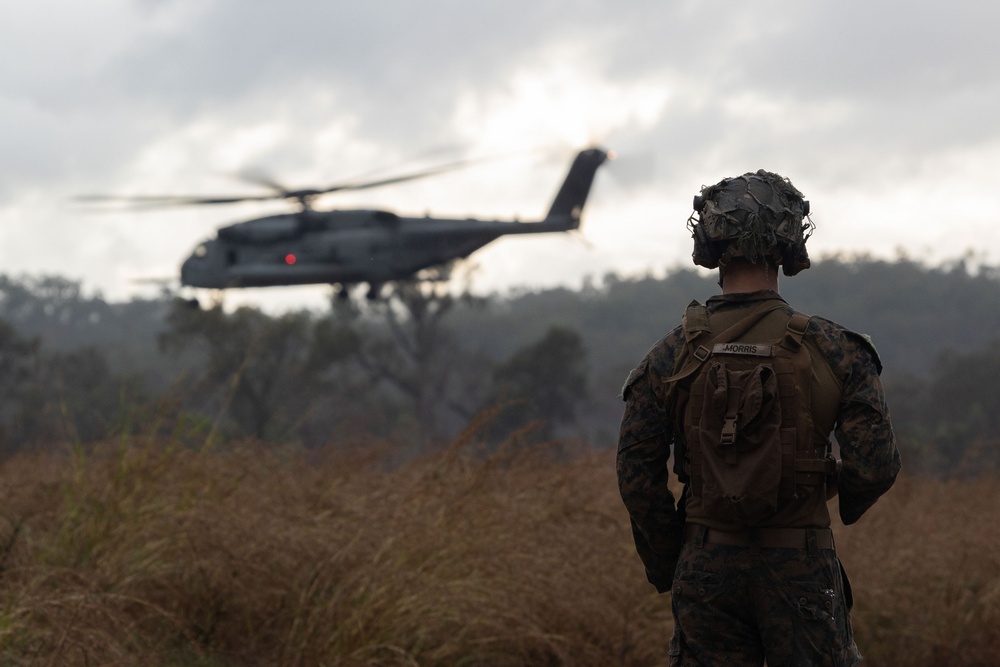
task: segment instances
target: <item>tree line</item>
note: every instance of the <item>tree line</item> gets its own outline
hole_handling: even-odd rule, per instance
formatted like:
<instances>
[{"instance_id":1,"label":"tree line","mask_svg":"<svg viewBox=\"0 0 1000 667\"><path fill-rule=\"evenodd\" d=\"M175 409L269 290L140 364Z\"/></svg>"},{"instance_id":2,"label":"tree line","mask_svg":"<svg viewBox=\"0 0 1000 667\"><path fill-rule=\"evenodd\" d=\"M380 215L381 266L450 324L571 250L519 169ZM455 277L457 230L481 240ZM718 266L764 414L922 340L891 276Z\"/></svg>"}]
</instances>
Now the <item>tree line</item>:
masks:
<instances>
[{"instance_id":1,"label":"tree line","mask_svg":"<svg viewBox=\"0 0 1000 667\"><path fill-rule=\"evenodd\" d=\"M331 443L391 443L399 457L415 456L475 422L486 442L583 439L598 447L614 446L621 409L619 388L630 369L657 339L675 326L687 302L716 294L715 275L698 270L673 269L660 276L605 276L578 289L521 290L502 295L455 294L435 284L393 286L379 302L333 300L329 311L296 311L273 316L251 307L199 309L171 295L114 303L84 292L78 282L59 277L0 277L0 447L3 453L70 442L86 444L134 430L197 442L247 438L317 447ZM1000 270L959 260L932 267L910 259L832 258L817 262L811 270L781 283L782 294L800 311L819 314L872 336L886 368L883 376L902 449L910 468L962 474L1000 465L1000 312L989 305L1000 299Z\"/></svg>"},{"instance_id":2,"label":"tree line","mask_svg":"<svg viewBox=\"0 0 1000 667\"><path fill-rule=\"evenodd\" d=\"M585 353L579 332L554 324L503 359L489 357L462 343L448 320L458 309L483 308L488 299L452 295L437 285L404 284L391 287L381 302L333 301L330 312L295 311L273 316L248 306L227 311L218 304L204 310L175 296L110 305L98 296L84 296L78 283L57 277L14 279L0 276L0 366L4 380L0 395L0 447L6 455L23 448L99 441L131 429L196 442L249 438L317 447L333 442L391 442L399 457L411 456L449 437L483 413L489 442L501 442L516 433L526 442L554 437L555 429L574 421L585 393Z\"/></svg>"}]
</instances>

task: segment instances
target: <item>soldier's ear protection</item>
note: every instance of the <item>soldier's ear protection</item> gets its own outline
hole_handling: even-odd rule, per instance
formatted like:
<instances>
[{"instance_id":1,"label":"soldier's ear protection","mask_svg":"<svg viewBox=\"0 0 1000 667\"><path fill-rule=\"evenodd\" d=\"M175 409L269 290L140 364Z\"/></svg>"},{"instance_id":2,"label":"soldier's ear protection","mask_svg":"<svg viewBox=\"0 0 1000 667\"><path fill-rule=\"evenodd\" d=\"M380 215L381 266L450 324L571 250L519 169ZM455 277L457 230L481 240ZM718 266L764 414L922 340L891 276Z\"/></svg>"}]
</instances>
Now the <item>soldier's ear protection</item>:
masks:
<instances>
[{"instance_id":1,"label":"soldier's ear protection","mask_svg":"<svg viewBox=\"0 0 1000 667\"><path fill-rule=\"evenodd\" d=\"M711 269L717 268L724 249L721 244L710 239L702 224L691 224L691 230L694 241L693 259L696 264ZM695 195L693 201L693 207L696 212L701 213L705 205L704 198L700 195Z\"/></svg>"}]
</instances>

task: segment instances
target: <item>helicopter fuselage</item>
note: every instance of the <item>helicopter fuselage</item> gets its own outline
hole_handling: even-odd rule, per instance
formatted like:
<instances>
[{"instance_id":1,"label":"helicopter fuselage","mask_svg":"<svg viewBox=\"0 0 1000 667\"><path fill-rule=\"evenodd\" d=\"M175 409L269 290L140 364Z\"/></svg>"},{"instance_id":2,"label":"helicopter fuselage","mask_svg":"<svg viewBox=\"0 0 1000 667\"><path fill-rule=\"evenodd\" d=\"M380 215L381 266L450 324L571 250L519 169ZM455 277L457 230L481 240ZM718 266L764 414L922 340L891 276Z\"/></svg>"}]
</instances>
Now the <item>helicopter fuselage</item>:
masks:
<instances>
[{"instance_id":1,"label":"helicopter fuselage","mask_svg":"<svg viewBox=\"0 0 1000 667\"><path fill-rule=\"evenodd\" d=\"M181 284L204 288L225 288L330 283L384 282L406 279L423 269L465 257L503 235L565 231L573 227L545 222L528 223L458 219L400 217L386 211L370 210L340 210L327 212L310 211L251 220L220 229L217 238L204 241L181 266Z\"/></svg>"},{"instance_id":2,"label":"helicopter fuselage","mask_svg":"<svg viewBox=\"0 0 1000 667\"><path fill-rule=\"evenodd\" d=\"M578 228L582 211L598 166L608 158L605 151L594 148L578 154L545 219L535 222L400 216L384 210L347 210L317 211L309 209L296 213L273 215L234 224L218 229L216 238L202 242L180 268L182 285L217 289L330 283L344 285L366 282L373 285L412 278L422 270L463 258L503 235L563 232Z\"/></svg>"}]
</instances>

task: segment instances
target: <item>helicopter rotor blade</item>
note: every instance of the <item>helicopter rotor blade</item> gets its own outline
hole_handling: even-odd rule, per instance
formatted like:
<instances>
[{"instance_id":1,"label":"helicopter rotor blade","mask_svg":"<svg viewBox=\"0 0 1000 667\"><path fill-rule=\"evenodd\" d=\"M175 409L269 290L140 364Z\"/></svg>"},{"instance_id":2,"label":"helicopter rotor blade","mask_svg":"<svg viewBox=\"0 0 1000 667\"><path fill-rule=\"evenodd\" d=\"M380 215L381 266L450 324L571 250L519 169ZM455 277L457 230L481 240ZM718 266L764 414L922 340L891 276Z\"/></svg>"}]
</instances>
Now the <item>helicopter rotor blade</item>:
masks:
<instances>
[{"instance_id":1,"label":"helicopter rotor blade","mask_svg":"<svg viewBox=\"0 0 1000 667\"><path fill-rule=\"evenodd\" d=\"M317 190L299 191L311 195L317 195L340 191L347 191L360 190L384 186L424 178L441 173L455 170L496 158L478 158L458 161L410 173L369 181L337 183Z\"/></svg>"},{"instance_id":2,"label":"helicopter rotor blade","mask_svg":"<svg viewBox=\"0 0 1000 667\"><path fill-rule=\"evenodd\" d=\"M265 187L283 195L291 190L276 180L265 171L254 168L242 170L236 173L235 177L243 181L248 183Z\"/></svg>"},{"instance_id":3,"label":"helicopter rotor blade","mask_svg":"<svg viewBox=\"0 0 1000 667\"><path fill-rule=\"evenodd\" d=\"M418 171L373 180L340 182L321 188L289 189L273 179L263 174L251 172L239 175L243 179L271 189L274 193L224 196L151 195L145 196L86 195L73 198L74 201L90 203L123 204L131 208L160 208L184 206L214 205L256 201L265 201L286 199L299 201L304 207L309 207L309 200L331 192L362 190L415 180L467 167L477 163L498 159L494 156L457 161Z\"/></svg>"},{"instance_id":4,"label":"helicopter rotor blade","mask_svg":"<svg viewBox=\"0 0 1000 667\"><path fill-rule=\"evenodd\" d=\"M224 204L248 201L263 201L284 198L284 194L278 195L244 195L224 197L163 196L134 196L94 195L80 196L73 198L74 201L88 203L124 204L134 208L155 208L179 206Z\"/></svg>"}]
</instances>

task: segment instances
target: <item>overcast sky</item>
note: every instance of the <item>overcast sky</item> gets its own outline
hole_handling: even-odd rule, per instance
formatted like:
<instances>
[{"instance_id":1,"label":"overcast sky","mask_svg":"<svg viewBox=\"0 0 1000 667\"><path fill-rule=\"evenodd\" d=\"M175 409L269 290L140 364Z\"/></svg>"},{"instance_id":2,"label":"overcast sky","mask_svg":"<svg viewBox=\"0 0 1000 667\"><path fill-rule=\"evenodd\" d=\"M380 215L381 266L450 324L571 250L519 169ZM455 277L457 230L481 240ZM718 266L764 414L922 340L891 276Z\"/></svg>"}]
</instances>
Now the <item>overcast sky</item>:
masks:
<instances>
[{"instance_id":1,"label":"overcast sky","mask_svg":"<svg viewBox=\"0 0 1000 667\"><path fill-rule=\"evenodd\" d=\"M232 175L253 168L295 187L317 186L366 174L469 157L533 151L421 182L324 198L317 207L385 207L400 213L532 217L543 215L575 150L594 143L613 148L622 158L600 171L579 235L503 238L474 255L478 291L579 284L614 270L624 275L690 265L691 241L685 226L693 193L723 177L763 168L788 176L811 202L816 231L808 246L814 258L836 252L896 257L899 252L935 263L972 253L983 261L1000 264L1000 72L995 32L1000 6L980 2L759 0L750 4L705 0L506 0L502 3L461 0L87 0L5 0L0 37L0 271L14 275L52 273L83 281L84 288L117 300L150 292L134 279L176 275L180 261L219 225L287 209L280 203L123 213L86 212L68 200L80 194L228 194L253 190ZM328 289L256 290L242 297L276 304L323 305Z\"/></svg>"}]
</instances>

